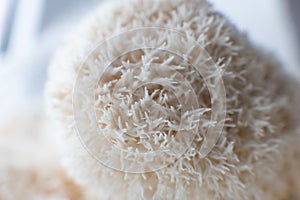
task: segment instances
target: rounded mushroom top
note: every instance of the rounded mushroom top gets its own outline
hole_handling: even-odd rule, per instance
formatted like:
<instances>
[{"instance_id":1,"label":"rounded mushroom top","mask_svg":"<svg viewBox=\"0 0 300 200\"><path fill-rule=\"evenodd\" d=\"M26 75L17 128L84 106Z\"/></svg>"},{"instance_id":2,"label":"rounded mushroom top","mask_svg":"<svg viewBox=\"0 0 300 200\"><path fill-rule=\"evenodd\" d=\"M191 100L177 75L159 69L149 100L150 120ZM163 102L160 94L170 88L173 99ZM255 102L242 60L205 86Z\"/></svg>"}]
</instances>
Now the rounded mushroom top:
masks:
<instances>
[{"instance_id":1,"label":"rounded mushroom top","mask_svg":"<svg viewBox=\"0 0 300 200\"><path fill-rule=\"evenodd\" d=\"M263 53L248 42L247 38L203 0L155 0L149 1L133 0L102 4L84 21L65 47L57 53L49 69L49 76L46 92L49 112L59 118L66 130L66 151L69 171L81 183L89 186L96 181L95 187L99 186L107 198L113 197L112 188L120 190L120 196L129 198L133 193L136 197L155 198L186 198L198 195L209 198L215 197L228 199L235 198L253 197L250 191L254 188L262 195L271 195L263 189L267 184L263 176L259 181L252 174L268 165L282 147L283 132L290 136L295 128L297 118L291 106L296 102L293 96L293 87L299 86L280 69L279 64L270 56ZM280 171L283 160L278 160L278 166L271 166L274 171ZM133 188L126 192L122 187L122 183ZM99 163L85 159L89 157L96 159Z\"/></svg>"}]
</instances>

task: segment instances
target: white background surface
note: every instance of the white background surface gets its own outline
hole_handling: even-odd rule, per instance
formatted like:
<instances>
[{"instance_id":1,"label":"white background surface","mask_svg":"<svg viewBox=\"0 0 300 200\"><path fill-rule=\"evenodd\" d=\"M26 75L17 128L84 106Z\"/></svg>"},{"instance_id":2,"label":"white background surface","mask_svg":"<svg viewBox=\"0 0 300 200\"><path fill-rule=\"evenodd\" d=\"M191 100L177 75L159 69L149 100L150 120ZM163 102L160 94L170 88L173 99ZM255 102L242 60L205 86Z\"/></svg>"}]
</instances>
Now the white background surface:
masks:
<instances>
[{"instance_id":1,"label":"white background surface","mask_svg":"<svg viewBox=\"0 0 300 200\"><path fill-rule=\"evenodd\" d=\"M247 33L249 37L254 43L275 54L275 55L283 64L286 68L294 74L295 70L299 72L300 67L299 62L299 57L300 53L297 45L296 32L291 19L288 8L287 1L283 0L252 0L248 1L234 0L209 0L215 5L217 9L222 11L226 16L230 18L233 23L236 24L239 29Z\"/></svg>"}]
</instances>

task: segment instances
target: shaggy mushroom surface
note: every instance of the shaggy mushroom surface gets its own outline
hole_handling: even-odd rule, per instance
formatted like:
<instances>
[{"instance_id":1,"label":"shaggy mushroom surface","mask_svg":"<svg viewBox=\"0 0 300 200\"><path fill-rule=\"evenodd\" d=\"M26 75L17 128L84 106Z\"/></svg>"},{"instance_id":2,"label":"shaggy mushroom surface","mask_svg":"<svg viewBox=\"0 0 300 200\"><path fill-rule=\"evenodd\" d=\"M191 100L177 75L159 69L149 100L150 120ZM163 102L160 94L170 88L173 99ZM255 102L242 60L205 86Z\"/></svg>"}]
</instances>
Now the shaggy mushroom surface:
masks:
<instances>
[{"instance_id":1,"label":"shaggy mushroom surface","mask_svg":"<svg viewBox=\"0 0 300 200\"><path fill-rule=\"evenodd\" d=\"M127 0L103 3L83 20L65 47L57 53L50 66L46 92L47 103L49 114L58 119L63 134L61 136L65 167L71 177L89 193L100 199L278 199L300 198L297 194L299 187L295 181L299 176L299 103L299 84L286 73L276 59L251 44L245 35L237 30L229 21L204 0Z\"/></svg>"}]
</instances>

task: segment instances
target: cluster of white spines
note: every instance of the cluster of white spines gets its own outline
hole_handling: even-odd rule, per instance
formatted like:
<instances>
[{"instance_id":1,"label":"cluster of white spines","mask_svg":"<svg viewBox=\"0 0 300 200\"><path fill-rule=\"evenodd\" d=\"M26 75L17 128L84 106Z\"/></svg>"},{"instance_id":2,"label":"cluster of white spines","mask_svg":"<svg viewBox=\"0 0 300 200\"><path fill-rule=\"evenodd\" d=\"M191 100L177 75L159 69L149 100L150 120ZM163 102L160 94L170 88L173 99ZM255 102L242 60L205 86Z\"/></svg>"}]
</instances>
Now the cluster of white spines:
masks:
<instances>
[{"instance_id":1,"label":"cluster of white spines","mask_svg":"<svg viewBox=\"0 0 300 200\"><path fill-rule=\"evenodd\" d=\"M284 169L292 152L298 151L296 146L285 147L286 143L297 137L290 124L294 119L290 109L284 109L290 105L285 97L291 94L291 87L295 85L279 68L277 62L249 44L246 38L236 31L234 27L212 9L205 1L164 0L142 1L121 2L102 13L106 7L101 7L93 13L75 38L82 38L81 43L75 40L59 54L52 64L48 91L48 95L58 103L51 103L52 112L58 113L65 126L71 126L66 142L67 168L76 180L105 198L144 198L169 199L180 198L209 199L213 198L222 199L271 199L284 197L289 189L288 176ZM157 85L152 92L147 87L136 92L143 97L136 101L134 95L123 95L122 91L133 94L130 88L150 77L152 72L147 66L156 66L159 72L164 73L170 68L180 71L193 87L200 106L206 108L195 112L201 117L199 129L191 146L176 162L166 168L151 173L129 174L114 171L94 161L81 145L73 132L75 125L72 120L72 92L76 76L82 63L92 47L100 40L106 39L113 34L133 28L155 26L174 28L190 36L206 49L221 70L225 69L223 76L227 97L227 114L224 132L212 152L205 159L200 159L199 151L205 132L210 124L210 96L201 77L188 65L173 63L175 58L165 53L152 51L134 52L126 58L107 71L107 80L98 86L94 102L99 128L120 148L134 148L140 152L153 151L155 144L164 146L173 134L162 130L179 129L173 123L179 115L181 107L167 90L156 92ZM125 132L147 137L151 128L164 127L152 135L152 140L141 140L121 134ZM156 106L158 112L145 113L149 101ZM124 99L118 105L121 110L116 110L109 100L114 99L113 94L117 100ZM110 151L106 155L115 158L118 163L123 159ZM186 131L195 124L183 123ZM121 81L115 91L111 90L117 80ZM160 117L160 115L167 110L170 118ZM101 149L95 138L91 138L91 142ZM145 127L139 125L140 120L145 120ZM164 39L168 36L162 35L156 42ZM97 65L91 64L93 70L97 70ZM161 83L169 82L171 80L161 79ZM118 54L117 49L107 51ZM129 44L125 41L120 41L120 45ZM176 46L176 39L170 45ZM121 191L116 195L113 190ZM111 22L105 22L106 16Z\"/></svg>"}]
</instances>

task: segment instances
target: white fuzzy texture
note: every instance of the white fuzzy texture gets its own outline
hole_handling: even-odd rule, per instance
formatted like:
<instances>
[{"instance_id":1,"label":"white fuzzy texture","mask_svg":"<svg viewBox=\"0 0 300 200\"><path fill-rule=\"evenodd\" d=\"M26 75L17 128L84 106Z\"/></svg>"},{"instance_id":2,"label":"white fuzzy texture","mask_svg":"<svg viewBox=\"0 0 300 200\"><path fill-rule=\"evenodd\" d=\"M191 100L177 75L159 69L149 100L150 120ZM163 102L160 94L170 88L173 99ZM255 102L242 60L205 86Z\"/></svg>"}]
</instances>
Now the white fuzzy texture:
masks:
<instances>
[{"instance_id":1,"label":"white fuzzy texture","mask_svg":"<svg viewBox=\"0 0 300 200\"><path fill-rule=\"evenodd\" d=\"M213 10L205 1L193 0L153 0L149 1L135 0L127 1L108 3L100 6L79 26L79 30L70 40L67 46L57 53L50 67L46 94L50 113L58 118L66 134L62 136L64 140L65 164L69 174L89 192L101 199L288 199L297 196L298 187L295 181L299 176L299 155L300 151L298 134L299 108L297 104L299 85L285 74L275 60L250 44L245 36L237 31L223 16ZM226 91L227 116L223 133L215 147L206 158L200 160L199 149L203 140L209 116L209 110L202 110L201 117L200 130L188 151L176 162L165 168L150 173L138 174L123 173L106 167L94 160L82 146L74 131L76 127L72 101L74 83L82 63L91 50L99 42L119 33L133 28L150 27L166 27L175 29L191 37L207 50L220 69L224 69L223 79ZM139 134L149 131L150 123L142 131L136 124L142 123L140 118L127 119L128 113L144 118L137 114L144 109L145 103L153 101L150 91L144 91L144 98L133 106L123 105L122 110L115 111L113 103L108 109L107 95L114 80L121 80L124 90L130 90L131 85L137 84L132 77L133 73L141 79L150 77L146 68L136 68L136 66L144 66L142 62L150 62L155 53L145 51L126 57L130 62L122 62L115 66L123 69L121 77L111 71L106 80L97 90L96 108L99 125L109 138L124 148L134 147L141 151L149 151L155 141L140 143L125 140L118 132L132 130ZM186 75L196 94L201 105L210 108L210 98L198 74L191 71L193 69L183 65L182 73ZM163 58L158 61L163 72L163 66L177 68L168 54L155 55ZM158 96L155 100L157 106L165 104L176 108L178 102ZM90 63L86 70L96 70L98 65ZM120 162L120 156L111 151L109 155ZM103 144L90 138L93 144L100 148ZM171 117L179 116L174 108ZM120 41L120 46L129 44L125 41ZM126 102L132 102L133 96L129 96ZM155 116L159 119L159 112ZM90 113L87 118L94 114ZM172 41L175 46L176 41Z\"/></svg>"},{"instance_id":2,"label":"white fuzzy texture","mask_svg":"<svg viewBox=\"0 0 300 200\"><path fill-rule=\"evenodd\" d=\"M41 107L35 108L28 108L23 110L12 117L6 119L5 124L0 124L0 200L14 200L18 199L31 200L64 200L71 199L78 200L86 198L84 192L68 175L60 163L60 158L54 144L52 143L53 129L49 129L49 121L45 120Z\"/></svg>"}]
</instances>

